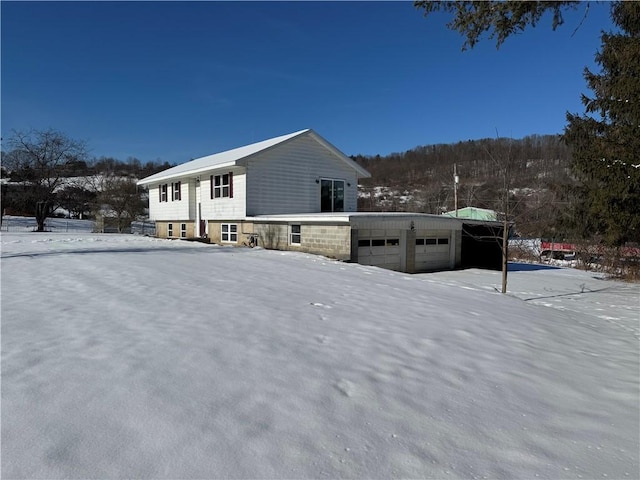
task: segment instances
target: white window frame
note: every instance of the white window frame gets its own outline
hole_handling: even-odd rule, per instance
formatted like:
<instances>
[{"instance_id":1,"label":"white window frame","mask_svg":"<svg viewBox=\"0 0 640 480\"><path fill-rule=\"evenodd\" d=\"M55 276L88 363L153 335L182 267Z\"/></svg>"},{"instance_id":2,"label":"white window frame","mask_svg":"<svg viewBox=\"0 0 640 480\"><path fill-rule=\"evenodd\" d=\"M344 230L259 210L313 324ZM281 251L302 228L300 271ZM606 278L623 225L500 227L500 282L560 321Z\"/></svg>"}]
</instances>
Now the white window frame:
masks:
<instances>
[{"instance_id":1,"label":"white window frame","mask_svg":"<svg viewBox=\"0 0 640 480\"><path fill-rule=\"evenodd\" d=\"M301 224L291 224L289 230L289 244L292 245L301 245L302 234L301 229ZM293 230L298 230L296 231Z\"/></svg>"},{"instance_id":2,"label":"white window frame","mask_svg":"<svg viewBox=\"0 0 640 480\"><path fill-rule=\"evenodd\" d=\"M212 192L213 194L212 199L223 198L232 198L231 188L232 188L232 173L225 173L227 174L211 175L212 187Z\"/></svg>"},{"instance_id":3,"label":"white window frame","mask_svg":"<svg viewBox=\"0 0 640 480\"><path fill-rule=\"evenodd\" d=\"M186 238L187 236L187 224L185 223L181 223L180 232L180 237L182 238Z\"/></svg>"},{"instance_id":4,"label":"white window frame","mask_svg":"<svg viewBox=\"0 0 640 480\"><path fill-rule=\"evenodd\" d=\"M172 186L172 201L180 201L181 199L181 182L176 182L171 184Z\"/></svg>"},{"instance_id":5,"label":"white window frame","mask_svg":"<svg viewBox=\"0 0 640 480\"><path fill-rule=\"evenodd\" d=\"M238 233L237 224L227 223L223 223L221 226L221 242L226 243L237 243L238 239Z\"/></svg>"},{"instance_id":6,"label":"white window frame","mask_svg":"<svg viewBox=\"0 0 640 480\"><path fill-rule=\"evenodd\" d=\"M167 226L167 235L169 238L173 237L173 223L168 223Z\"/></svg>"},{"instance_id":7,"label":"white window frame","mask_svg":"<svg viewBox=\"0 0 640 480\"><path fill-rule=\"evenodd\" d=\"M160 202L167 202L168 200L168 184L164 183L166 184L163 184L159 185L160 193Z\"/></svg>"}]
</instances>

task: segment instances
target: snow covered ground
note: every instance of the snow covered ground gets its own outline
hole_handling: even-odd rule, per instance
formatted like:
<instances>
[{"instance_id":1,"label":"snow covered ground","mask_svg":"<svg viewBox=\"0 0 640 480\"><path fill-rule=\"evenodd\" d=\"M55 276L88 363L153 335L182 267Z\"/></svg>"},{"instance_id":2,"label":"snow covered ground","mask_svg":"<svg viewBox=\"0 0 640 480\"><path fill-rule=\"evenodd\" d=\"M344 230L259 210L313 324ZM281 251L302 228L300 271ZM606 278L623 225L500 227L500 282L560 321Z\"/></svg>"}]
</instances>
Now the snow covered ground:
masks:
<instances>
[{"instance_id":1,"label":"snow covered ground","mask_svg":"<svg viewBox=\"0 0 640 480\"><path fill-rule=\"evenodd\" d=\"M500 273L476 270L410 275L298 253L223 247L126 235L2 232L1 286L2 354L2 478L184 478L639 478L640 411L640 286L606 280L587 272L515 263L509 277L509 295L499 295Z\"/></svg>"}]
</instances>

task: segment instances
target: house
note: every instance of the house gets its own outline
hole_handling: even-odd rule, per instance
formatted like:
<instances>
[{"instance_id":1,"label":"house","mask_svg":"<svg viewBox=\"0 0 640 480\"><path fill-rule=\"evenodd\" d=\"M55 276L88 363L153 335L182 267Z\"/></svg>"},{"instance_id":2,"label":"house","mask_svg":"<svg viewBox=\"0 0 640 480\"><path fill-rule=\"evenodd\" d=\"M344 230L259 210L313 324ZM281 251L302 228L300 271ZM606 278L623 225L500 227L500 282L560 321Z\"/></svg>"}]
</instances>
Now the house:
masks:
<instances>
[{"instance_id":1,"label":"house","mask_svg":"<svg viewBox=\"0 0 640 480\"><path fill-rule=\"evenodd\" d=\"M226 245L258 245L274 249L302 251L407 272L414 272L453 268L460 265L461 251L461 222L454 218L422 214L357 212L358 179L371 176L367 171L315 132L308 129L189 161L140 180L137 184L148 187L150 220L155 222L156 236L164 238L205 238L211 242Z\"/></svg>"}]
</instances>

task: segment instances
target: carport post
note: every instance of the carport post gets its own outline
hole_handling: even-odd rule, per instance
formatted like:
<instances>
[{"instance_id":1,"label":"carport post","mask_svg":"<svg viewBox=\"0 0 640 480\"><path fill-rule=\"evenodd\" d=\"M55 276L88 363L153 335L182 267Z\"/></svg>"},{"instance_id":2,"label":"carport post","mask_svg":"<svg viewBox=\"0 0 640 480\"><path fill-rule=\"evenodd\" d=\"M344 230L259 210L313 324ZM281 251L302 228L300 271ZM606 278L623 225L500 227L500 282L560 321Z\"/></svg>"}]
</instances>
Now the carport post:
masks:
<instances>
[{"instance_id":1,"label":"carport post","mask_svg":"<svg viewBox=\"0 0 640 480\"><path fill-rule=\"evenodd\" d=\"M400 241L401 245L401 271L408 273L415 273L416 249L416 233L414 229L409 230L405 230L401 232L401 237Z\"/></svg>"},{"instance_id":2,"label":"carport post","mask_svg":"<svg viewBox=\"0 0 640 480\"><path fill-rule=\"evenodd\" d=\"M449 267L450 269L454 269L456 265L456 250L457 252L456 243L456 230L451 230L451 232L449 244Z\"/></svg>"},{"instance_id":3,"label":"carport post","mask_svg":"<svg viewBox=\"0 0 640 480\"><path fill-rule=\"evenodd\" d=\"M353 225L350 230L350 261L354 263L358 263L358 240L359 242L358 230L353 228Z\"/></svg>"}]
</instances>

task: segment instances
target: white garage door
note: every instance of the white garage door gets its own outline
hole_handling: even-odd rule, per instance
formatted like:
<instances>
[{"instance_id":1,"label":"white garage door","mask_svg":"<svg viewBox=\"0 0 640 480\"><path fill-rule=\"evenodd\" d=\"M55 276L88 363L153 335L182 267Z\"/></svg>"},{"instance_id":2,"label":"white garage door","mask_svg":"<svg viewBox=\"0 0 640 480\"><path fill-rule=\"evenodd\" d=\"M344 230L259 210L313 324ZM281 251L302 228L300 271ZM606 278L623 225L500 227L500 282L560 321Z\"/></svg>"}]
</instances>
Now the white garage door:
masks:
<instances>
[{"instance_id":1,"label":"white garage door","mask_svg":"<svg viewBox=\"0 0 640 480\"><path fill-rule=\"evenodd\" d=\"M358 248L358 263L365 265L372 265L393 270L400 270L401 266L400 254L401 250L400 243L400 230L361 230L359 233Z\"/></svg>"},{"instance_id":2,"label":"white garage door","mask_svg":"<svg viewBox=\"0 0 640 480\"><path fill-rule=\"evenodd\" d=\"M450 244L448 232L445 234L441 233L436 235L432 232L424 235L418 234L416 237L415 266L417 272L444 269L449 268L450 256Z\"/></svg>"}]
</instances>

